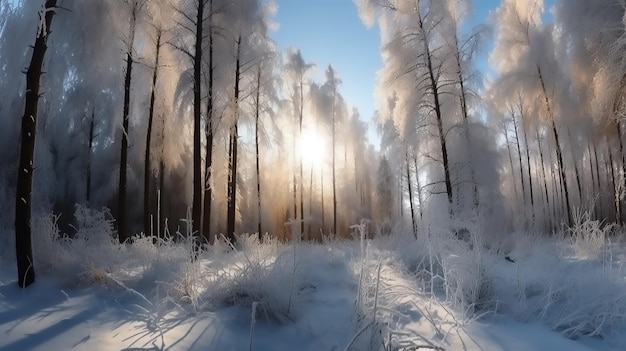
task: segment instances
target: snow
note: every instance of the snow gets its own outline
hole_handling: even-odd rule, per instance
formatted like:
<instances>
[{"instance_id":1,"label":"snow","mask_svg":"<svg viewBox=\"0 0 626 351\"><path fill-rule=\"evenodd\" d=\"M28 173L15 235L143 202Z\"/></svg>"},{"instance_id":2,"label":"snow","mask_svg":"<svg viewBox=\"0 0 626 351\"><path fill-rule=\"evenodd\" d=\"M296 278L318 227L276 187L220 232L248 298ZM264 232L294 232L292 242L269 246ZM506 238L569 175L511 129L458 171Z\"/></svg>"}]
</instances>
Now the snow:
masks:
<instances>
[{"instance_id":1,"label":"snow","mask_svg":"<svg viewBox=\"0 0 626 351\"><path fill-rule=\"evenodd\" d=\"M515 262L506 261L500 253L463 247L460 242L430 242L428 238L415 240L403 235L357 240L329 240L322 243L281 243L272 239L260 244L254 237L242 237L235 251L222 241L202 253L194 263L190 259L187 240L166 241L154 246L150 238L138 239L131 245L120 245L111 240L98 240L94 227L77 229L83 234L90 230L91 239L52 239L43 243L49 255L43 255L39 246L38 278L35 284L25 289L18 288L10 255L0 256L0 350L382 350L391 343L398 350L423 348L451 350L622 350L626 345L624 274L620 266L626 252L626 245L609 242L604 250L588 250L595 258L576 256L582 249L561 239L537 241L521 234L510 254ZM424 278L423 266L430 266L431 278ZM104 234L110 229L94 221ZM44 221L45 226L54 229L53 223Z\"/></svg>"}]
</instances>

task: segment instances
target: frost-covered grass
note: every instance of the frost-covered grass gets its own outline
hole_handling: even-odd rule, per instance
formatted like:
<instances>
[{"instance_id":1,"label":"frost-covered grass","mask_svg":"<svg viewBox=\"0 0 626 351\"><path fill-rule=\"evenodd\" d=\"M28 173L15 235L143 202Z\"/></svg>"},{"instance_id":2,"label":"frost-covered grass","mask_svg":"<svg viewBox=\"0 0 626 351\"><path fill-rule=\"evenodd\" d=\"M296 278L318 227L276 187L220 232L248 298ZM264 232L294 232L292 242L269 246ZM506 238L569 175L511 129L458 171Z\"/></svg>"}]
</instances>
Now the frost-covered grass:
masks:
<instances>
[{"instance_id":1,"label":"frost-covered grass","mask_svg":"<svg viewBox=\"0 0 626 351\"><path fill-rule=\"evenodd\" d=\"M512 318L520 322L544 326L572 339L597 336L614 344L625 345L616 335L626 330L626 275L622 268L626 253L615 228L592 221L583 214L577 215L574 227L550 238L523 232L511 234L508 247L487 241L477 220L453 221L445 225L422 225L416 241L411 230L398 225L391 235L378 235L371 239L365 223L353 227L355 240L328 239L321 244L303 242L283 243L268 236L261 241L255 236L241 235L234 246L222 238L198 251L187 227L175 233L164 233L160 239L138 235L131 243L119 244L116 239L111 214L106 210L95 210L77 207L75 232L60 233L54 216L39 217L34 224L34 247L38 277L55 277L62 289L93 289L112 293L116 302L132 313L131 321L145 324L151 341L159 345L171 344L167 336L187 319L212 321L224 317L224 311L242 311L240 321L229 326L245 340L237 346L262 350L276 348L278 344L267 344L277 330L292 330L280 336L307 334L307 343L323 349L368 350L409 349L480 349L487 340L476 337L475 326L502 318ZM2 293L14 277L0 269L0 302L10 307ZM282 347L292 347L297 340L287 338ZM12 258L3 254L3 261L11 263Z\"/></svg>"},{"instance_id":2,"label":"frost-covered grass","mask_svg":"<svg viewBox=\"0 0 626 351\"><path fill-rule=\"evenodd\" d=\"M377 239L377 245L397 254L407 270L422 287L421 291L453 308L465 319L471 320L483 316L511 316L523 322L540 322L570 338L599 336L607 339L626 328L626 272L622 270L623 257L616 253L624 253L626 246L617 243L616 229L591 220L587 214L577 214L574 226L555 237L547 238L531 233L516 233L508 240L514 244L505 251L498 245L485 245L479 227L471 222L455 223L449 227L466 229L462 237L455 231L448 228L431 228L421 231L417 241L399 232L394 237Z\"/></svg>"}]
</instances>

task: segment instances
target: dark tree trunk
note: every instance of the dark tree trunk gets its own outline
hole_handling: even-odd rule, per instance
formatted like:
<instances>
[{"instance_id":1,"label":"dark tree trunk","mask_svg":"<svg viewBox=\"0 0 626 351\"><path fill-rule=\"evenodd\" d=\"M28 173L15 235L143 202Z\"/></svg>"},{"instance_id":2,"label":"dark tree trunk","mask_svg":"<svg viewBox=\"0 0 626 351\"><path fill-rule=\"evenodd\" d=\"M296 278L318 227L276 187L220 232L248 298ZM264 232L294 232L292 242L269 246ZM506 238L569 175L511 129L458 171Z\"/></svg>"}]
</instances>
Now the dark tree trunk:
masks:
<instances>
[{"instance_id":1,"label":"dark tree trunk","mask_svg":"<svg viewBox=\"0 0 626 351\"><path fill-rule=\"evenodd\" d=\"M92 111L89 130L88 143L87 166L86 173L86 202L90 204L91 198L91 166L93 150L94 131L95 125L95 112L93 109Z\"/></svg>"},{"instance_id":2,"label":"dark tree trunk","mask_svg":"<svg viewBox=\"0 0 626 351\"><path fill-rule=\"evenodd\" d=\"M124 98L123 119L122 136L120 156L119 184L118 205L118 238L120 243L124 243L128 239L127 226L126 201L127 185L127 168L128 146L128 133L129 119L130 97L130 90L132 71L132 53L128 52L126 60L127 61L124 88Z\"/></svg>"},{"instance_id":3,"label":"dark tree trunk","mask_svg":"<svg viewBox=\"0 0 626 351\"><path fill-rule=\"evenodd\" d=\"M599 164L599 160L597 150L597 143L595 137L593 139L593 150L595 165L596 176L598 187L598 192L597 194L599 202L596 204L598 212L599 212L598 216L600 216L598 218L603 220L603 209L601 204L603 203L602 198L602 186L600 174Z\"/></svg>"},{"instance_id":4,"label":"dark tree trunk","mask_svg":"<svg viewBox=\"0 0 626 351\"><path fill-rule=\"evenodd\" d=\"M18 284L22 289L35 282L35 271L32 251L31 222L32 200L32 188L37 121L38 104L43 62L47 48L47 42L57 0L46 0L45 5L45 12L40 14L45 16L40 22L45 24L45 28L38 28L37 34L30 63L26 75L26 86L24 114L21 123L21 141L16 193L15 222L16 255L18 279Z\"/></svg>"},{"instance_id":5,"label":"dark tree trunk","mask_svg":"<svg viewBox=\"0 0 626 351\"><path fill-rule=\"evenodd\" d=\"M556 149L557 161L564 192L568 226L571 227L573 223L570 201L565 168L562 155L562 150L556 125L554 117L547 92L542 74L539 65L536 66L544 97L547 110L551 123L552 130L555 141Z\"/></svg>"},{"instance_id":6,"label":"dark tree trunk","mask_svg":"<svg viewBox=\"0 0 626 351\"><path fill-rule=\"evenodd\" d=\"M553 222L550 210L550 203L547 183L549 183L546 176L544 156L543 154L541 138L538 129L536 134L537 138L540 158L540 162L541 166L543 180L544 190L546 202L546 211L547 215L548 213L550 226L552 226L552 222Z\"/></svg>"},{"instance_id":7,"label":"dark tree trunk","mask_svg":"<svg viewBox=\"0 0 626 351\"><path fill-rule=\"evenodd\" d=\"M511 108L511 115L513 122L515 137L516 145L518 153L518 160L520 167L520 175L524 205L526 209L527 203L525 184L523 174L523 169L524 169L523 165L522 158L520 143L518 129L518 123L515 117L515 112Z\"/></svg>"},{"instance_id":8,"label":"dark tree trunk","mask_svg":"<svg viewBox=\"0 0 626 351\"><path fill-rule=\"evenodd\" d=\"M118 206L118 238L120 243L124 243L129 237L127 225L127 210L126 206L127 188L128 141L129 120L130 102L130 93L132 76L134 40L136 31L136 22L139 9L136 3L131 9L131 15L130 32L131 36L128 45L128 50L126 54L126 67L124 85L124 99L123 114L122 135L120 155L119 183Z\"/></svg>"},{"instance_id":9,"label":"dark tree trunk","mask_svg":"<svg viewBox=\"0 0 626 351\"><path fill-rule=\"evenodd\" d=\"M524 126L524 112L523 105L520 104L520 114L521 132L523 133L523 137L525 145L526 158L527 162L527 167L528 181L530 197L531 213L533 225L534 225L535 215L534 192L533 186L533 182L531 170L530 153L530 148L528 143L528 139L526 130Z\"/></svg>"},{"instance_id":10,"label":"dark tree trunk","mask_svg":"<svg viewBox=\"0 0 626 351\"><path fill-rule=\"evenodd\" d=\"M237 42L236 70L235 75L234 100L234 111L235 117L231 128L230 143L229 171L228 188L228 200L227 223L227 237L231 242L235 241L236 208L237 180L238 137L238 131L239 95L240 67L241 36L239 36Z\"/></svg>"},{"instance_id":11,"label":"dark tree trunk","mask_svg":"<svg viewBox=\"0 0 626 351\"><path fill-rule=\"evenodd\" d=\"M428 72L428 77L430 81L430 87L434 105L433 107L436 117L436 123L438 132L439 142L442 154L442 164L444 172L444 178L449 208L451 215L454 211L453 206L453 195L448 152L447 147L446 136L443 125L443 113L441 108L440 95L437 76L435 70L432 60L432 55L428 40L424 38L424 45L426 61ZM418 25L426 34L426 32L421 13L418 9Z\"/></svg>"},{"instance_id":12,"label":"dark tree trunk","mask_svg":"<svg viewBox=\"0 0 626 351\"><path fill-rule=\"evenodd\" d=\"M624 147L622 139L622 134L621 121L618 117L615 124L616 126L617 138L619 142L619 148L621 160L621 164L622 180L621 185L620 183L617 189L626 188L626 156L624 152ZM622 216L622 202L621 195L617 193L616 202L616 206L619 207L617 214L617 222L621 224L624 222Z\"/></svg>"},{"instance_id":13,"label":"dark tree trunk","mask_svg":"<svg viewBox=\"0 0 626 351\"><path fill-rule=\"evenodd\" d=\"M304 229L304 209L303 205L304 189L303 164L303 158L301 154L300 156L300 210L300 233L303 238L305 236ZM304 94L304 78L302 74L300 77L300 94L299 117L299 134L300 140L302 140L303 122L303 116Z\"/></svg>"},{"instance_id":14,"label":"dark tree trunk","mask_svg":"<svg viewBox=\"0 0 626 351\"><path fill-rule=\"evenodd\" d=\"M324 193L324 180L323 173L324 175L323 162L320 168L320 181L321 191L320 189L321 197L321 206L322 232L325 232L325 214Z\"/></svg>"},{"instance_id":15,"label":"dark tree trunk","mask_svg":"<svg viewBox=\"0 0 626 351\"><path fill-rule=\"evenodd\" d=\"M577 186L579 197L579 206L581 206L582 208L583 202L583 195L579 169L577 161L577 158L574 152L573 146L574 144L572 138L570 129L568 127L567 131L567 135L572 149L572 155L574 170Z\"/></svg>"},{"instance_id":16,"label":"dark tree trunk","mask_svg":"<svg viewBox=\"0 0 626 351\"><path fill-rule=\"evenodd\" d=\"M412 228L415 239L417 239L417 227L414 208L413 194L412 189L410 171L410 161L408 153L408 150L405 150L406 171L408 189L410 209L411 215L412 224Z\"/></svg>"},{"instance_id":17,"label":"dark tree trunk","mask_svg":"<svg viewBox=\"0 0 626 351\"><path fill-rule=\"evenodd\" d=\"M415 164L416 184L418 196L419 211L420 215L420 220L423 220L423 208L422 191L421 184L419 178L418 164L418 160L417 155L415 155L414 164Z\"/></svg>"},{"instance_id":18,"label":"dark tree trunk","mask_svg":"<svg viewBox=\"0 0 626 351\"><path fill-rule=\"evenodd\" d=\"M147 235L154 235L151 230L150 205L150 180L152 176L151 165L151 144L155 102L156 86L158 76L159 60L160 49L161 47L162 32L159 27L157 31L155 59L155 66L153 71L151 91L149 110L147 130L145 152L144 175L144 233Z\"/></svg>"},{"instance_id":19,"label":"dark tree trunk","mask_svg":"<svg viewBox=\"0 0 626 351\"><path fill-rule=\"evenodd\" d=\"M516 200L519 201L519 197L518 193L517 186L515 179L515 173L512 154L511 150L510 141L508 135L508 131L506 125L506 123L503 123L504 127L504 131L505 141L506 142L509 159L510 162L511 176L513 179L513 184L515 196Z\"/></svg>"},{"instance_id":20,"label":"dark tree trunk","mask_svg":"<svg viewBox=\"0 0 626 351\"><path fill-rule=\"evenodd\" d=\"M333 234L337 235L337 207L336 184L336 115L335 106L336 92L336 88L333 84L333 92L331 109L332 113L332 162L332 169L333 207Z\"/></svg>"},{"instance_id":21,"label":"dark tree trunk","mask_svg":"<svg viewBox=\"0 0 626 351\"><path fill-rule=\"evenodd\" d=\"M194 127L193 146L193 192L192 209L193 235L200 235L202 232L202 199L203 191L202 164L201 139L201 89L202 67L202 53L204 10L205 0L198 0L198 4L196 20L195 46L193 58L194 62L194 82L193 93L194 97L193 108Z\"/></svg>"},{"instance_id":22,"label":"dark tree trunk","mask_svg":"<svg viewBox=\"0 0 626 351\"><path fill-rule=\"evenodd\" d=\"M162 238L164 237L165 229L165 220L163 204L165 203L164 198L165 194L166 194L164 186L165 182L165 178L164 174L165 168L164 156L165 148L165 119L163 116L162 120L161 141L161 146L159 164L159 183L158 187L159 201L159 208L158 215L159 219L158 223L159 225L159 229L157 235Z\"/></svg>"},{"instance_id":23,"label":"dark tree trunk","mask_svg":"<svg viewBox=\"0 0 626 351\"><path fill-rule=\"evenodd\" d=\"M205 126L206 145L205 146L205 172L203 202L204 203L203 220L203 234L206 241L212 243L214 238L211 232L212 193L212 173L213 151L213 141L214 137L213 130L213 86L214 82L213 45L213 26L210 22L208 37L209 42L208 47L208 66L207 99L207 106ZM209 0L209 14L213 15L213 1Z\"/></svg>"},{"instance_id":24,"label":"dark tree trunk","mask_svg":"<svg viewBox=\"0 0 626 351\"><path fill-rule=\"evenodd\" d=\"M469 123L469 114L467 104L467 96L461 61L461 54L459 51L459 41L456 27L454 32L455 48L455 56L457 72L457 77L460 89L459 102L460 102L463 121L464 132L469 155L468 159L470 170L470 180L472 184L473 196L473 204L474 208L478 208L480 201L479 203L478 185L476 181L474 166L472 159L472 147Z\"/></svg>"},{"instance_id":25,"label":"dark tree trunk","mask_svg":"<svg viewBox=\"0 0 626 351\"><path fill-rule=\"evenodd\" d=\"M613 191L612 193L613 197L613 201L615 208L614 217L615 221L619 221L621 217L621 210L619 201L618 192L617 178L615 174L615 170L613 157L611 148L607 137L607 151L608 155L607 166L607 170L611 169L609 173L612 187Z\"/></svg>"},{"instance_id":26,"label":"dark tree trunk","mask_svg":"<svg viewBox=\"0 0 626 351\"><path fill-rule=\"evenodd\" d=\"M261 203L260 158L260 143L259 139L260 119L260 107L261 73L261 68L260 64L257 71L256 82L256 89L255 112L255 149L256 171L257 204L257 214L258 218L257 221L257 234L260 241L262 237L262 212Z\"/></svg>"}]
</instances>

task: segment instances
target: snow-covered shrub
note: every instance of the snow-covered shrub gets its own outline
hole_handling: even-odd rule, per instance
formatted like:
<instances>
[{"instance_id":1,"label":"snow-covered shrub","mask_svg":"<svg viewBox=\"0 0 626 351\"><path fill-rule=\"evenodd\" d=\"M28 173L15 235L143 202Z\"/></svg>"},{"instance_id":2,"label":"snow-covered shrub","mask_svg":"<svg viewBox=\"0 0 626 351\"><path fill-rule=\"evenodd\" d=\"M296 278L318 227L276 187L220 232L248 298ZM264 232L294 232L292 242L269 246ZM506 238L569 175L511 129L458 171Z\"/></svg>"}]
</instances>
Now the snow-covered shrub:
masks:
<instances>
[{"instance_id":1,"label":"snow-covered shrub","mask_svg":"<svg viewBox=\"0 0 626 351\"><path fill-rule=\"evenodd\" d=\"M212 263L205 272L206 278L206 286L200 298L206 303L208 308L215 308L222 304L252 308L253 303L257 304L257 316L267 318L280 323L285 323L297 318L301 301L302 293L305 287L301 286L300 261L298 249L299 245L292 245L283 249L276 257L273 253L279 242L274 241L259 243L258 239L241 236L238 241L239 248L225 255L219 255L218 248L228 245L223 238L216 241L216 247L211 250L218 257L211 257Z\"/></svg>"},{"instance_id":2,"label":"snow-covered shrub","mask_svg":"<svg viewBox=\"0 0 626 351\"><path fill-rule=\"evenodd\" d=\"M567 230L565 235L569 235L574 253L577 257L587 259L595 259L600 258L603 253L606 246L608 234L612 229L612 225L603 226L601 222L596 220L592 220L590 212L575 211L574 216L574 222L572 227Z\"/></svg>"},{"instance_id":3,"label":"snow-covered shrub","mask_svg":"<svg viewBox=\"0 0 626 351\"><path fill-rule=\"evenodd\" d=\"M569 337L574 338L581 336L607 336L622 329L626 323L626 283L620 273L620 268L608 262L583 259L579 257L572 258L568 250L562 250L571 246L570 238L564 237L559 241L546 238L536 240L533 247L529 247L526 240L522 240L523 248L513 248L512 254L516 262L508 262L496 257L489 258L489 278L494 284L494 299L499 302L497 312L513 316L522 321L540 321Z\"/></svg>"}]
</instances>

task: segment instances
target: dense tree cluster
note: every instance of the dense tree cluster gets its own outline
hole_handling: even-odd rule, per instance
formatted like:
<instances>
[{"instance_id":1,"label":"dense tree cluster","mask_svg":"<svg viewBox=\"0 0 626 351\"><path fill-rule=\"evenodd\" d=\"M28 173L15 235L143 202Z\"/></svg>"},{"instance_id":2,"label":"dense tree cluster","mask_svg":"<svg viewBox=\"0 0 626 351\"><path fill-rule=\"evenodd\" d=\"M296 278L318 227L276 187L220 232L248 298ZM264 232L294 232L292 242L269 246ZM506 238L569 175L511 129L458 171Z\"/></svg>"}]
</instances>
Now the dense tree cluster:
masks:
<instances>
[{"instance_id":1,"label":"dense tree cluster","mask_svg":"<svg viewBox=\"0 0 626 351\"><path fill-rule=\"evenodd\" d=\"M396 213L404 213L403 204L440 217L442 208L457 215L470 210L505 220L499 225L517 229L528 229L550 232L564 225L571 225L577 211L590 211L594 218L609 223L624 223L625 155L623 136L624 104L626 62L623 53L625 43L624 4L617 0L593 1L556 1L553 9L546 9L542 0L503 0L490 17L493 37L485 37L485 28L464 29L473 4L465 0L436 1L432 0L358 0L361 16L368 25L378 21L383 41L384 66L379 83L380 126L383 133L382 148L393 168L406 170L396 173ZM474 54L478 44L492 41L493 49L489 57L490 71L481 83L477 78ZM448 197L444 208L434 195L442 193Z\"/></svg>"},{"instance_id":2,"label":"dense tree cluster","mask_svg":"<svg viewBox=\"0 0 626 351\"><path fill-rule=\"evenodd\" d=\"M342 97L340 74L331 66L317 68L296 49L278 53L269 29L276 6L270 0L169 0L23 1L0 2L0 195L17 203L17 216L3 216L0 234L15 226L18 239L29 219L20 215L29 211L59 214L62 228L69 233L75 204L112 208L120 243L141 232L154 236L175 231L189 210L195 236L209 243L222 234L233 241L238 233L271 233L282 238L316 239L327 233L348 235L351 226L367 218L383 234L396 223L410 223L416 237L422 221L447 220L456 216L487 219L501 228L551 231L572 223L578 209L591 212L596 220L624 223L626 179L626 152L622 136L626 111L625 6L621 0L558 0L548 16L542 0L503 0L491 17L492 31L482 25L470 29L466 22L472 11L472 0L355 0L364 23L380 27L383 67L379 73L377 125L382 144L378 150L365 138L368 127L356 109L350 107ZM494 41L489 60L491 71L481 81L475 57L482 43ZM45 55L40 83L33 79L42 44ZM19 159L29 148L23 133L36 138L30 159ZM325 69L325 81L312 80L314 69ZM324 151L322 158L310 159L311 147ZM0 212L13 215L15 209L0 202ZM33 184L32 203L24 179ZM30 64L34 68L24 80L22 72ZM19 115L36 122L25 127ZM312 134L318 142L314 145L307 141ZM11 224L6 218L25 219Z\"/></svg>"},{"instance_id":3,"label":"dense tree cluster","mask_svg":"<svg viewBox=\"0 0 626 351\"><path fill-rule=\"evenodd\" d=\"M377 165L374 149L364 137L367 128L357 112L351 113L340 92L338 73L329 65L327 82L313 82L309 71L316 65L306 62L299 50L279 53L269 35L269 25L276 6L260 0L230 1L215 0L101 1L61 2L53 11L56 17L45 58L35 160L33 204L36 213L55 213L61 215L60 222L69 233L75 204L112 208L121 242L140 232L161 235L167 227L172 234L190 209L195 233L209 242L221 233L233 240L235 233L271 232L288 239L294 232L316 239L323 233L349 233L348 226L369 216L374 176L364 170ZM19 151L19 118L25 102L22 72L32 52L29 46L37 28L41 2L18 1L0 5L0 70L3 95L0 101L3 188L15 189ZM299 146L302 135L314 133L328 155L307 165L302 151L310 145Z\"/></svg>"}]
</instances>

